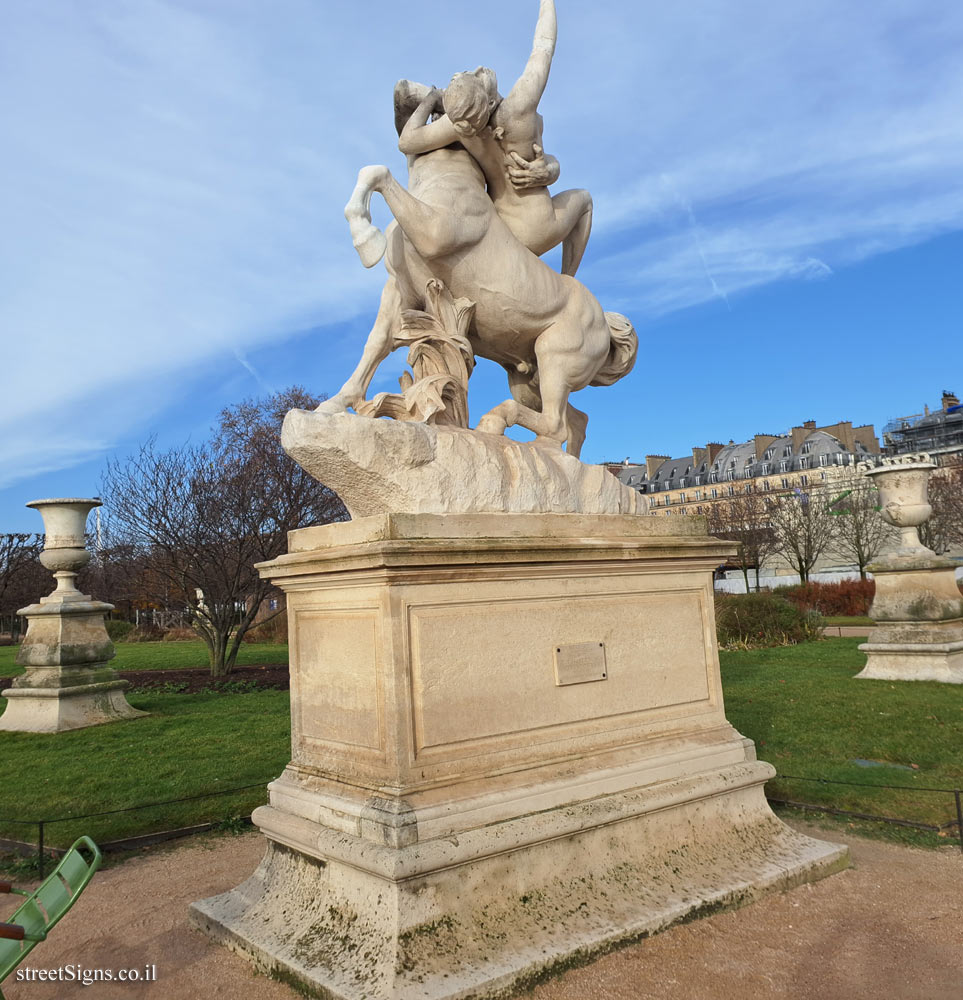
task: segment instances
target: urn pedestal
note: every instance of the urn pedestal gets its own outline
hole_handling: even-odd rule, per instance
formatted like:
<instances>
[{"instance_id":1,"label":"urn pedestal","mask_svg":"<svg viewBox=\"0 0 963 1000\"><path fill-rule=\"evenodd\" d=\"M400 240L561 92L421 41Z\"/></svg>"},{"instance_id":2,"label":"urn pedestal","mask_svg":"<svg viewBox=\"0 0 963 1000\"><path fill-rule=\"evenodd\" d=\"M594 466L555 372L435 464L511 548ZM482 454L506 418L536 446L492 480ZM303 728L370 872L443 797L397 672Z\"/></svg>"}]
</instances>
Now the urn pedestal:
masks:
<instances>
[{"instance_id":1,"label":"urn pedestal","mask_svg":"<svg viewBox=\"0 0 963 1000\"><path fill-rule=\"evenodd\" d=\"M927 481L935 466L926 455L909 455L886 461L881 466L864 470L879 489L883 519L901 530L901 546L869 566L877 588L869 614L877 625L859 649L867 655L867 664L857 677L861 679L901 680L927 680L963 684L963 600L955 578L955 564L921 545L917 527L928 519L932 511L927 499Z\"/></svg>"},{"instance_id":2,"label":"urn pedestal","mask_svg":"<svg viewBox=\"0 0 963 1000\"><path fill-rule=\"evenodd\" d=\"M2 695L8 703L0 719L0 730L52 733L147 715L129 705L124 694L129 682L118 678L107 662L116 655L103 620L114 607L81 594L73 584L77 573L91 558L85 548L84 528L88 512L101 503L95 499L71 499L38 500L26 505L41 510L47 531L41 561L58 579L54 593L17 612L28 619L28 628L15 661L26 669Z\"/></svg>"},{"instance_id":3,"label":"urn pedestal","mask_svg":"<svg viewBox=\"0 0 963 1000\"><path fill-rule=\"evenodd\" d=\"M290 533L289 553L259 569L287 593L291 652L292 760L252 818L267 838L267 854L255 874L235 890L192 905L192 922L264 967L326 997L373 1000L486 996L692 916L831 873L847 865L846 849L800 836L775 818L764 799L763 784L775 772L725 720L714 631L712 571L733 547L706 536L703 519L659 519L616 515L383 515Z\"/></svg>"}]
</instances>

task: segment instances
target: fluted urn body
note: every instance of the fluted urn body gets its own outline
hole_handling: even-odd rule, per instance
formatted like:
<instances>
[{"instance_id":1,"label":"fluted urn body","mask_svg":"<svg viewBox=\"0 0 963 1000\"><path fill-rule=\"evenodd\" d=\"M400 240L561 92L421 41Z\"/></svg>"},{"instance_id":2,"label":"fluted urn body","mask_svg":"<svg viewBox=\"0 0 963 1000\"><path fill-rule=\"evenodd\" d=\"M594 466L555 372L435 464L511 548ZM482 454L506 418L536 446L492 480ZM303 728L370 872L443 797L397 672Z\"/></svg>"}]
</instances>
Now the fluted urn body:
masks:
<instances>
[{"instance_id":1,"label":"fluted urn body","mask_svg":"<svg viewBox=\"0 0 963 1000\"><path fill-rule=\"evenodd\" d=\"M901 530L901 549L925 549L920 540L918 530L919 526L927 521L932 513L932 508L928 501L927 486L930 474L937 466L925 455L909 455L903 460L893 460L875 468L867 469L865 473L873 482L880 494L882 516L890 524Z\"/></svg>"},{"instance_id":2,"label":"fluted urn body","mask_svg":"<svg viewBox=\"0 0 963 1000\"><path fill-rule=\"evenodd\" d=\"M57 580L57 591L63 594L76 593L75 579L78 572L89 563L91 557L85 543L86 522L91 510L102 505L97 498L58 498L32 501L25 506L38 510L44 521L45 541L40 560L43 566L54 574Z\"/></svg>"}]
</instances>

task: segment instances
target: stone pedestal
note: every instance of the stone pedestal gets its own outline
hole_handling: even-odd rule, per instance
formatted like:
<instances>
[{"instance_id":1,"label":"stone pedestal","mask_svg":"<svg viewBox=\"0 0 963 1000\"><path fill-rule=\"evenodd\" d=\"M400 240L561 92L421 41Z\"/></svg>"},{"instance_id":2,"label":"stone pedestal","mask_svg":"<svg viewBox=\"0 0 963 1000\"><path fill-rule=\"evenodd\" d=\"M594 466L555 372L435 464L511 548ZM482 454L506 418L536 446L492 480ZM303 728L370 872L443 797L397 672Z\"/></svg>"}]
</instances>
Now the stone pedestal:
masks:
<instances>
[{"instance_id":1,"label":"stone pedestal","mask_svg":"<svg viewBox=\"0 0 963 1000\"><path fill-rule=\"evenodd\" d=\"M926 680L963 684L963 600L955 579L955 564L923 548L900 551L870 566L875 579L876 592L870 613L877 625L859 649L867 655L867 664L857 677L863 679L900 680Z\"/></svg>"},{"instance_id":2,"label":"stone pedestal","mask_svg":"<svg viewBox=\"0 0 963 1000\"><path fill-rule=\"evenodd\" d=\"M775 772L725 720L714 632L712 570L731 552L732 544L706 538L703 520L553 514L391 515L292 532L289 553L259 568L287 593L291 654L292 760L253 819L268 839L267 854L257 872L234 891L192 905L193 923L266 968L328 997L374 1000L484 996L691 917L827 874L847 865L846 849L800 836L775 819L764 799L763 784Z\"/></svg>"},{"instance_id":3,"label":"stone pedestal","mask_svg":"<svg viewBox=\"0 0 963 1000\"><path fill-rule=\"evenodd\" d=\"M28 620L28 628L16 661L27 670L1 695L9 701L0 720L0 730L51 733L138 717L148 714L129 706L124 693L128 685L106 664L116 653L104 627L104 616L114 609L112 605L96 601L75 591L63 596L59 591L20 611Z\"/></svg>"}]
</instances>

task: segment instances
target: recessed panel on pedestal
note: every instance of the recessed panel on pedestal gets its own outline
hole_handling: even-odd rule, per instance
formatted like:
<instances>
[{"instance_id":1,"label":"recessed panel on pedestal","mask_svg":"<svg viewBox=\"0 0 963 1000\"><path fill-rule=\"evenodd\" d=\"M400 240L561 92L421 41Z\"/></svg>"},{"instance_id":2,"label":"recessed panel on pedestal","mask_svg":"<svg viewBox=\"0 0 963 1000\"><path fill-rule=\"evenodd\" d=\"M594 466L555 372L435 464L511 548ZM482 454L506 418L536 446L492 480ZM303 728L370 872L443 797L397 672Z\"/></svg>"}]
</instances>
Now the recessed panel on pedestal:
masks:
<instances>
[{"instance_id":1,"label":"recessed panel on pedestal","mask_svg":"<svg viewBox=\"0 0 963 1000\"><path fill-rule=\"evenodd\" d=\"M590 727L596 732L625 727L653 713L689 715L710 706L709 666L702 628L692 624L703 622L701 590L583 595L529 598L518 595L446 604L410 605L409 610L412 697L416 754L422 754L485 742L493 749L522 741L559 738L566 727ZM600 644L605 648L596 672L605 674L604 683L557 683L558 648Z\"/></svg>"},{"instance_id":2,"label":"recessed panel on pedestal","mask_svg":"<svg viewBox=\"0 0 963 1000\"><path fill-rule=\"evenodd\" d=\"M298 701L297 708L297 737L310 744L323 744L327 750L375 751L380 754L384 748L383 713L383 692L379 666L378 608L297 611L294 636Z\"/></svg>"}]
</instances>

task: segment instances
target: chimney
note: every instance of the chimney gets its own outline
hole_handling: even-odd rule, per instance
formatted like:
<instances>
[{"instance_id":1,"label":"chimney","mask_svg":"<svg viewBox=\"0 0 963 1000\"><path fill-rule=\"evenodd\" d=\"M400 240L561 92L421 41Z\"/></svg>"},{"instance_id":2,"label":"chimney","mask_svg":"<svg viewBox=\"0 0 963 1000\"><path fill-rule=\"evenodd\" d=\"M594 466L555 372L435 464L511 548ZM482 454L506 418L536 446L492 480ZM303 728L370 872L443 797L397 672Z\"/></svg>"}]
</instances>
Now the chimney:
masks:
<instances>
[{"instance_id":1,"label":"chimney","mask_svg":"<svg viewBox=\"0 0 963 1000\"><path fill-rule=\"evenodd\" d=\"M693 461L693 468L696 469L707 459L707 449L699 447L693 447L692 451Z\"/></svg>"},{"instance_id":2,"label":"chimney","mask_svg":"<svg viewBox=\"0 0 963 1000\"><path fill-rule=\"evenodd\" d=\"M827 425L819 428L819 429L836 437L847 451L852 452L855 450L855 442L859 439L855 436L853 427L851 421L842 421L832 425Z\"/></svg>"},{"instance_id":3,"label":"chimney","mask_svg":"<svg viewBox=\"0 0 963 1000\"><path fill-rule=\"evenodd\" d=\"M647 455L645 459L646 469L646 478L651 480L659 466L664 462L669 460L671 456L663 455Z\"/></svg>"},{"instance_id":4,"label":"chimney","mask_svg":"<svg viewBox=\"0 0 963 1000\"><path fill-rule=\"evenodd\" d=\"M943 412L946 412L949 408L960 405L960 401L956 394L948 390L944 390L942 396L942 406Z\"/></svg>"},{"instance_id":5,"label":"chimney","mask_svg":"<svg viewBox=\"0 0 963 1000\"><path fill-rule=\"evenodd\" d=\"M776 436L761 434L754 435L754 445L755 457L757 461L761 459L766 449L772 442L776 440Z\"/></svg>"},{"instance_id":6,"label":"chimney","mask_svg":"<svg viewBox=\"0 0 963 1000\"><path fill-rule=\"evenodd\" d=\"M853 429L854 440L863 444L870 453L876 454L880 454L880 447L879 442L875 434L874 426L871 424L857 427ZM849 450L855 451L855 447Z\"/></svg>"},{"instance_id":7,"label":"chimney","mask_svg":"<svg viewBox=\"0 0 963 1000\"><path fill-rule=\"evenodd\" d=\"M711 442L706 445L707 455L707 462L711 464L724 447L721 443Z\"/></svg>"}]
</instances>

